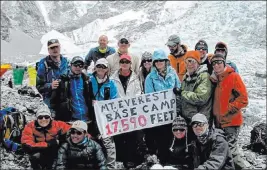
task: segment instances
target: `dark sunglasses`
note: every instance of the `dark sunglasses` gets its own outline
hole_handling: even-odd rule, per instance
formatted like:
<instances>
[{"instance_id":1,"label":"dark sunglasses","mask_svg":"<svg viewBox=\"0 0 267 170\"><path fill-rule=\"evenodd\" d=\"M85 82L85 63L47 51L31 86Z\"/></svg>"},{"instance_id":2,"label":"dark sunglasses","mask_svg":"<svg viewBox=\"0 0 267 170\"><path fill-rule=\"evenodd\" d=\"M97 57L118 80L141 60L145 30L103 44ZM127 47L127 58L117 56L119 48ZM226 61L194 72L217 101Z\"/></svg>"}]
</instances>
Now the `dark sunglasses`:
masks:
<instances>
[{"instance_id":1,"label":"dark sunglasses","mask_svg":"<svg viewBox=\"0 0 267 170\"><path fill-rule=\"evenodd\" d=\"M75 64L71 64L75 67L78 67L83 68L84 66L84 64L77 63L73 63Z\"/></svg>"},{"instance_id":2,"label":"dark sunglasses","mask_svg":"<svg viewBox=\"0 0 267 170\"><path fill-rule=\"evenodd\" d=\"M215 66L217 63L218 65L224 63L224 61L222 60L215 60L211 62L212 66Z\"/></svg>"},{"instance_id":3,"label":"dark sunglasses","mask_svg":"<svg viewBox=\"0 0 267 170\"><path fill-rule=\"evenodd\" d=\"M197 126L202 127L206 124L201 122L195 122L197 123L193 123L192 126L194 128L199 127Z\"/></svg>"},{"instance_id":4,"label":"dark sunglasses","mask_svg":"<svg viewBox=\"0 0 267 170\"><path fill-rule=\"evenodd\" d=\"M96 64L96 68L106 69L107 67L106 66L102 64L98 64L97 66Z\"/></svg>"},{"instance_id":5,"label":"dark sunglasses","mask_svg":"<svg viewBox=\"0 0 267 170\"><path fill-rule=\"evenodd\" d=\"M147 59L149 60L143 60L143 63L150 62L152 62L152 59Z\"/></svg>"},{"instance_id":6,"label":"dark sunglasses","mask_svg":"<svg viewBox=\"0 0 267 170\"><path fill-rule=\"evenodd\" d=\"M129 43L126 39L122 39L120 42L120 44L129 44Z\"/></svg>"},{"instance_id":7,"label":"dark sunglasses","mask_svg":"<svg viewBox=\"0 0 267 170\"><path fill-rule=\"evenodd\" d=\"M176 131L184 132L186 130L184 129L173 129L173 132L178 132Z\"/></svg>"},{"instance_id":8,"label":"dark sunglasses","mask_svg":"<svg viewBox=\"0 0 267 170\"><path fill-rule=\"evenodd\" d=\"M185 60L185 63L187 64L191 63L194 64L198 61L192 59L189 59Z\"/></svg>"},{"instance_id":9,"label":"dark sunglasses","mask_svg":"<svg viewBox=\"0 0 267 170\"><path fill-rule=\"evenodd\" d=\"M72 129L70 130L70 134L75 135L73 134L82 135L83 133L83 132Z\"/></svg>"},{"instance_id":10,"label":"dark sunglasses","mask_svg":"<svg viewBox=\"0 0 267 170\"><path fill-rule=\"evenodd\" d=\"M54 47L50 47L50 49L54 49L60 47L58 46L52 46Z\"/></svg>"},{"instance_id":11,"label":"dark sunglasses","mask_svg":"<svg viewBox=\"0 0 267 170\"><path fill-rule=\"evenodd\" d=\"M41 119L40 120L44 118L47 119L49 119L51 117L47 115L44 116L38 116L37 119Z\"/></svg>"},{"instance_id":12,"label":"dark sunglasses","mask_svg":"<svg viewBox=\"0 0 267 170\"><path fill-rule=\"evenodd\" d=\"M164 62L166 60L164 59L159 59L161 60L156 60L154 61L155 63L160 62Z\"/></svg>"},{"instance_id":13,"label":"dark sunglasses","mask_svg":"<svg viewBox=\"0 0 267 170\"><path fill-rule=\"evenodd\" d=\"M123 64L130 64L132 62L128 60L120 60L120 63Z\"/></svg>"},{"instance_id":14,"label":"dark sunglasses","mask_svg":"<svg viewBox=\"0 0 267 170\"><path fill-rule=\"evenodd\" d=\"M219 48L215 50L217 51L221 51L225 52L225 49L223 48Z\"/></svg>"},{"instance_id":15,"label":"dark sunglasses","mask_svg":"<svg viewBox=\"0 0 267 170\"><path fill-rule=\"evenodd\" d=\"M197 47L196 50L200 51L201 50L206 51L208 50L204 47Z\"/></svg>"}]
</instances>

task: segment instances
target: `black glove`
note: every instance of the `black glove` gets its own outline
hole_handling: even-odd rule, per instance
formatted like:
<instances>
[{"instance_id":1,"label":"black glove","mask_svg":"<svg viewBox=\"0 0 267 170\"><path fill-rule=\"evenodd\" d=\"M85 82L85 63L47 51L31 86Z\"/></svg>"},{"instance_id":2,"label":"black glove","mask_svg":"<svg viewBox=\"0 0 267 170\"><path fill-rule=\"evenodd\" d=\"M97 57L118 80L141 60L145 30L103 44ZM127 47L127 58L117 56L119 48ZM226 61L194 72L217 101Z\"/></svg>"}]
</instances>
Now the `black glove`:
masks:
<instances>
[{"instance_id":1,"label":"black glove","mask_svg":"<svg viewBox=\"0 0 267 170\"><path fill-rule=\"evenodd\" d=\"M180 88L175 87L174 89L173 87L173 91L175 95L181 95L182 91Z\"/></svg>"},{"instance_id":2,"label":"black glove","mask_svg":"<svg viewBox=\"0 0 267 170\"><path fill-rule=\"evenodd\" d=\"M49 148L50 147L54 147L58 145L58 141L55 139L53 139L47 142Z\"/></svg>"}]
</instances>

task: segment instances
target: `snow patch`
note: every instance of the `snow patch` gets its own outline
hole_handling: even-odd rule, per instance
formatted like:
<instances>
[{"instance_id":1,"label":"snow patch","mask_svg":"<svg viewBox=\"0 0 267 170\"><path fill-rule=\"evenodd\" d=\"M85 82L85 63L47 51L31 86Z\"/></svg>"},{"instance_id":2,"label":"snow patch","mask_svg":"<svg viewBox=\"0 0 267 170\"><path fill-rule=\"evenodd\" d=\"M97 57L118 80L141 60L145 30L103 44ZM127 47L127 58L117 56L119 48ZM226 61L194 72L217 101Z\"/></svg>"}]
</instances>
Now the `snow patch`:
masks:
<instances>
[{"instance_id":1,"label":"snow patch","mask_svg":"<svg viewBox=\"0 0 267 170\"><path fill-rule=\"evenodd\" d=\"M51 22L49 18L48 14L46 10L46 8L44 4L44 1L35 1L35 2L37 6L41 12L44 18L44 20L47 26L50 27L51 26Z\"/></svg>"}]
</instances>

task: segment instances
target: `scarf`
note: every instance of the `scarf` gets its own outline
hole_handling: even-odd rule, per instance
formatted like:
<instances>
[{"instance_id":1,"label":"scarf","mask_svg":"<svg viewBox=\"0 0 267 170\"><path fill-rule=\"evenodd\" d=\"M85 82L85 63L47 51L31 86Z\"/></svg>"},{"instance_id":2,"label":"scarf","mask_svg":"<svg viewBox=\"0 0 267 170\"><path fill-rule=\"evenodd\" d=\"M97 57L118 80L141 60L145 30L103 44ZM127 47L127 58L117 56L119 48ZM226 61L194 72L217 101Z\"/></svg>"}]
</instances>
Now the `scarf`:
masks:
<instances>
[{"instance_id":1,"label":"scarf","mask_svg":"<svg viewBox=\"0 0 267 170\"><path fill-rule=\"evenodd\" d=\"M103 79L101 79L97 76L96 75L96 79L99 84L104 83L107 79L107 75L105 75Z\"/></svg>"},{"instance_id":2,"label":"scarf","mask_svg":"<svg viewBox=\"0 0 267 170\"><path fill-rule=\"evenodd\" d=\"M206 130L206 131L201 134L202 135L197 136L198 141L202 144L205 144L207 141L209 135L209 131L208 126Z\"/></svg>"},{"instance_id":3,"label":"scarf","mask_svg":"<svg viewBox=\"0 0 267 170\"><path fill-rule=\"evenodd\" d=\"M104 49L100 49L100 46L98 49L100 53L104 53L103 54L107 52L107 47Z\"/></svg>"}]
</instances>

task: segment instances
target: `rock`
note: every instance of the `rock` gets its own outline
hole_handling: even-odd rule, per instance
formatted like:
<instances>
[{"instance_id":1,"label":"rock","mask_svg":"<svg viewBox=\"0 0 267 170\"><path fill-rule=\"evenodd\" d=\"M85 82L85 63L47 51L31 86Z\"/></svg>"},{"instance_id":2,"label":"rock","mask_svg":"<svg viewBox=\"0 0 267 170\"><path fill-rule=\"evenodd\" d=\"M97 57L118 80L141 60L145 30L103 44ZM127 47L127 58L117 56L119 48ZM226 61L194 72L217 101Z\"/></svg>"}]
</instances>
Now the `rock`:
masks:
<instances>
[{"instance_id":1,"label":"rock","mask_svg":"<svg viewBox=\"0 0 267 170\"><path fill-rule=\"evenodd\" d=\"M267 78L266 72L262 71L259 71L259 70L255 72L255 76L261 78Z\"/></svg>"}]
</instances>

